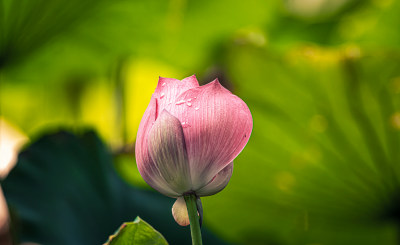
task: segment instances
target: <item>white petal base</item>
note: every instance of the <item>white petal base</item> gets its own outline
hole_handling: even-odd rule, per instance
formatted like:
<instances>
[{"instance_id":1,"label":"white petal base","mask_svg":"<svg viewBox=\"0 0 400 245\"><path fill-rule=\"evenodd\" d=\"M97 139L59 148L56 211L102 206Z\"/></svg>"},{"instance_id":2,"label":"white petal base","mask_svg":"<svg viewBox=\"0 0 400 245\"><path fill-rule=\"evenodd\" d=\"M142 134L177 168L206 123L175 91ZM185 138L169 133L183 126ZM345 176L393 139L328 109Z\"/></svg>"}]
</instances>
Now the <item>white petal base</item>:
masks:
<instances>
[{"instance_id":1,"label":"white petal base","mask_svg":"<svg viewBox=\"0 0 400 245\"><path fill-rule=\"evenodd\" d=\"M183 197L182 196L178 198L173 205L172 210L172 214L175 220L178 224L182 226L186 226L190 224L187 209L186 203Z\"/></svg>"}]
</instances>

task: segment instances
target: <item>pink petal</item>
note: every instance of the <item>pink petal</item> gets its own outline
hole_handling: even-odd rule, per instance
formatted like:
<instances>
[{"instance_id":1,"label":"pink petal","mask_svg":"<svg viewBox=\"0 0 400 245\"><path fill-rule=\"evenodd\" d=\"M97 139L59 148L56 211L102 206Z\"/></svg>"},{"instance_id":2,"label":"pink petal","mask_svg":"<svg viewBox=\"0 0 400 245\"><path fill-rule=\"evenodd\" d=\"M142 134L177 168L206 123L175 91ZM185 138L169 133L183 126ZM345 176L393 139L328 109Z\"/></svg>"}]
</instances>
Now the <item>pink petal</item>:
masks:
<instances>
[{"instance_id":1,"label":"pink petal","mask_svg":"<svg viewBox=\"0 0 400 245\"><path fill-rule=\"evenodd\" d=\"M191 190L191 182L185 141L181 124L178 119L165 110L163 110L160 114L149 133L147 143L149 152L154 164L154 167L158 169L159 173L172 189L177 193L182 194Z\"/></svg>"},{"instance_id":2,"label":"pink petal","mask_svg":"<svg viewBox=\"0 0 400 245\"><path fill-rule=\"evenodd\" d=\"M136 141L135 150L136 160L139 172L145 181L151 186L155 189L167 196L176 197L180 195L177 192L173 190L161 175L160 172L150 156L148 149L147 137L152 126L156 118L157 110L157 99L152 96L150 103L143 116L138 130Z\"/></svg>"},{"instance_id":3,"label":"pink petal","mask_svg":"<svg viewBox=\"0 0 400 245\"><path fill-rule=\"evenodd\" d=\"M184 199L184 197L180 196L182 197L178 197L178 198L173 205L172 210L172 214L175 220L178 224L182 226L186 226L190 224L187 208L186 203Z\"/></svg>"},{"instance_id":4,"label":"pink petal","mask_svg":"<svg viewBox=\"0 0 400 245\"><path fill-rule=\"evenodd\" d=\"M197 190L209 183L211 179L237 157L247 143L252 130L253 123L251 113L247 106L242 100L220 85L221 84L216 80L203 86L191 89L180 95L175 101L186 101L183 104L177 103L167 106L167 110L181 121L183 126L192 180L192 186L193 190Z\"/></svg>"},{"instance_id":5,"label":"pink petal","mask_svg":"<svg viewBox=\"0 0 400 245\"><path fill-rule=\"evenodd\" d=\"M158 100L159 109L157 115L158 116L160 112L168 106L175 102L176 98L181 94L191 88L199 87L199 85L195 75L186 78L180 81L180 80L170 78L166 78L160 77L154 95Z\"/></svg>"},{"instance_id":6,"label":"pink petal","mask_svg":"<svg viewBox=\"0 0 400 245\"><path fill-rule=\"evenodd\" d=\"M216 175L214 177L207 185L196 191L196 195L201 196L208 196L213 195L223 190L227 185L232 175L233 169L233 162L231 162Z\"/></svg>"}]
</instances>

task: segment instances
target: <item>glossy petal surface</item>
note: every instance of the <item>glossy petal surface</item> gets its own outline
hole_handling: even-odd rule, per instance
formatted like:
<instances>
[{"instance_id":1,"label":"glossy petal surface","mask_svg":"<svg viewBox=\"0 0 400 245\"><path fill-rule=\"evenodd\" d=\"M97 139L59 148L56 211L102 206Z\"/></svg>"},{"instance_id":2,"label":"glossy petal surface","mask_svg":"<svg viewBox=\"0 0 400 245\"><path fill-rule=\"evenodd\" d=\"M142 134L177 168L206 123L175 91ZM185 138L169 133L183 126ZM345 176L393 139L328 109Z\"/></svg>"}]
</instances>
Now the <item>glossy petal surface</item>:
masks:
<instances>
[{"instance_id":1,"label":"glossy petal surface","mask_svg":"<svg viewBox=\"0 0 400 245\"><path fill-rule=\"evenodd\" d=\"M176 102L176 98L184 92L188 90L199 86L198 81L194 75L181 80L179 80L170 78L166 78L160 77L155 91L153 96L158 99L158 107L157 118L162 111L162 110L166 108L170 105Z\"/></svg>"},{"instance_id":2,"label":"glossy petal surface","mask_svg":"<svg viewBox=\"0 0 400 245\"><path fill-rule=\"evenodd\" d=\"M181 121L184 132L189 161L193 190L197 190L208 184L215 175L229 164L242 150L247 143L252 130L252 119L251 114L246 104L239 98L226 89L216 80L203 86L187 90L177 98L175 104L167 106L167 110Z\"/></svg>"},{"instance_id":3,"label":"glossy petal surface","mask_svg":"<svg viewBox=\"0 0 400 245\"><path fill-rule=\"evenodd\" d=\"M155 167L163 178L174 191L181 194L190 190L191 184L189 168L186 150L186 146L182 127L180 121L165 110L163 110L151 129L148 136L148 149L153 163L155 163L149 167Z\"/></svg>"},{"instance_id":4,"label":"glossy petal surface","mask_svg":"<svg viewBox=\"0 0 400 245\"><path fill-rule=\"evenodd\" d=\"M145 112L139 127L135 148L136 159L139 172L145 181L152 187L165 195L174 197L179 195L176 191L170 188L169 185L162 176L159 171L157 167L151 158L149 153L147 140L149 132L156 118L157 110L157 100L153 96L148 107Z\"/></svg>"},{"instance_id":5,"label":"glossy petal surface","mask_svg":"<svg viewBox=\"0 0 400 245\"><path fill-rule=\"evenodd\" d=\"M233 164L230 164L242 150L247 143L251 133L253 124L250 111L245 103L239 98L226 89L216 80L203 86L199 86L195 75L181 80L160 77L159 81L151 102L142 120L139 130L136 147L139 170L146 182L162 193L173 197L177 197L188 191L193 191L203 196L215 194L224 188L228 182L232 173Z\"/></svg>"}]
</instances>

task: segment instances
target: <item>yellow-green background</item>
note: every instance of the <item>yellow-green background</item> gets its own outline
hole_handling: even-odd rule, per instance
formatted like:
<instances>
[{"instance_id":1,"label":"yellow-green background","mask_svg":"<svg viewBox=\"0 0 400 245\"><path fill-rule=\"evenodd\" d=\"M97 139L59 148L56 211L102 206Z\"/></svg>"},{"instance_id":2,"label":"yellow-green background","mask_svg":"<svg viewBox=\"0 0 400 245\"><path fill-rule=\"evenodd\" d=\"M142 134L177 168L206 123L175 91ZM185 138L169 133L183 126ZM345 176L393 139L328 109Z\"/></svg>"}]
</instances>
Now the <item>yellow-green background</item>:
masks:
<instances>
[{"instance_id":1,"label":"yellow-green background","mask_svg":"<svg viewBox=\"0 0 400 245\"><path fill-rule=\"evenodd\" d=\"M247 103L253 115L254 127L249 143L236 160L233 175L227 188L217 195L203 199L205 225L227 242L241 244L302 244L306 245L349 244L398 244L400 235L400 165L400 2L396 0L248 0L244 1L218 0L193 1L189 0L152 0L144 1L126 0L102 1L54 0L0 0L0 115L8 122L18 128L33 140L46 130L63 126L75 129L92 126L116 154L125 146L128 151L134 143L139 122L160 76L180 79L195 74L202 85L218 77L223 84ZM133 154L129 156L116 157L115 166L124 179L136 186L148 188L138 175Z\"/></svg>"}]
</instances>

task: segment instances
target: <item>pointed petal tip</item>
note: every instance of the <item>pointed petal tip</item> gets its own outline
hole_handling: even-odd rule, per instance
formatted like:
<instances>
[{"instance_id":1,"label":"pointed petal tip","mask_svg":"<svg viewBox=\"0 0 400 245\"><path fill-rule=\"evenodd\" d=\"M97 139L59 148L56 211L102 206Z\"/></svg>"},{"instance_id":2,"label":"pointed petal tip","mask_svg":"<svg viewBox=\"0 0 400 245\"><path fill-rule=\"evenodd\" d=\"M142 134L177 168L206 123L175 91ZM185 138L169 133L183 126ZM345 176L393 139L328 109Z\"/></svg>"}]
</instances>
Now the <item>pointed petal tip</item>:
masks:
<instances>
[{"instance_id":1,"label":"pointed petal tip","mask_svg":"<svg viewBox=\"0 0 400 245\"><path fill-rule=\"evenodd\" d=\"M198 81L195 75L193 75L180 80L179 80L175 78L168 78L160 76L159 77L158 83L156 88L155 93L161 93L162 90L170 90L172 84L172 87L183 89L181 92L183 92L188 89L195 87L198 87L199 85Z\"/></svg>"},{"instance_id":2,"label":"pointed petal tip","mask_svg":"<svg viewBox=\"0 0 400 245\"><path fill-rule=\"evenodd\" d=\"M159 76L159 80L164 80L169 79L167 80L171 79L175 80L177 79L164 77L163 76Z\"/></svg>"},{"instance_id":3,"label":"pointed petal tip","mask_svg":"<svg viewBox=\"0 0 400 245\"><path fill-rule=\"evenodd\" d=\"M159 115L159 118L169 118L171 117L178 120L179 122L179 119L178 119L174 116L166 109L162 109L162 110Z\"/></svg>"},{"instance_id":4,"label":"pointed petal tip","mask_svg":"<svg viewBox=\"0 0 400 245\"><path fill-rule=\"evenodd\" d=\"M203 87L208 88L212 90L221 90L226 91L230 93L232 93L228 90L220 83L218 78L217 78L215 79L209 83L202 86Z\"/></svg>"},{"instance_id":5,"label":"pointed petal tip","mask_svg":"<svg viewBox=\"0 0 400 245\"><path fill-rule=\"evenodd\" d=\"M159 83L163 80L167 78L160 76L159 75L158 82Z\"/></svg>"},{"instance_id":6,"label":"pointed petal tip","mask_svg":"<svg viewBox=\"0 0 400 245\"><path fill-rule=\"evenodd\" d=\"M166 109L162 109L162 110L159 114L157 118L158 119L159 117L159 120L163 121L167 121L172 120L175 124L175 122L179 123L180 126L181 124L181 123L179 119L173 115ZM171 124L171 121L170 122Z\"/></svg>"},{"instance_id":7,"label":"pointed petal tip","mask_svg":"<svg viewBox=\"0 0 400 245\"><path fill-rule=\"evenodd\" d=\"M219 80L220 79L216 78L210 83L216 83L220 84Z\"/></svg>"},{"instance_id":8,"label":"pointed petal tip","mask_svg":"<svg viewBox=\"0 0 400 245\"><path fill-rule=\"evenodd\" d=\"M156 89L156 91L162 87L164 87L167 83L171 83L179 81L180 80L178 80L174 78L168 78L160 76L159 75L158 83Z\"/></svg>"},{"instance_id":9,"label":"pointed petal tip","mask_svg":"<svg viewBox=\"0 0 400 245\"><path fill-rule=\"evenodd\" d=\"M193 75L192 75L181 80L183 82L189 83L194 85L195 86L199 86L199 84L196 76L195 75L194 73Z\"/></svg>"},{"instance_id":10,"label":"pointed petal tip","mask_svg":"<svg viewBox=\"0 0 400 245\"><path fill-rule=\"evenodd\" d=\"M158 82L155 90L155 93L157 93L157 91L161 89L163 83L165 83L165 80L166 78L159 76Z\"/></svg>"},{"instance_id":11,"label":"pointed petal tip","mask_svg":"<svg viewBox=\"0 0 400 245\"><path fill-rule=\"evenodd\" d=\"M224 88L221 84L218 78L216 78L211 82L209 83L216 87L220 87Z\"/></svg>"}]
</instances>

